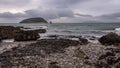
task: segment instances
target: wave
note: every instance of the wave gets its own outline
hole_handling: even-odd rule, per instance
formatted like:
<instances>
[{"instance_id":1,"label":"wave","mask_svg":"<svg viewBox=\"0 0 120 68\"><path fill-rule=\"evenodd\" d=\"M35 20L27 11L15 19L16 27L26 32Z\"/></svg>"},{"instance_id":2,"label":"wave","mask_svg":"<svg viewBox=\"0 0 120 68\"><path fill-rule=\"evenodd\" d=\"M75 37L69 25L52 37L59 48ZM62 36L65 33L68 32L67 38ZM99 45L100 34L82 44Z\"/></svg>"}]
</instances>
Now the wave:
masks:
<instances>
[{"instance_id":1,"label":"wave","mask_svg":"<svg viewBox=\"0 0 120 68\"><path fill-rule=\"evenodd\" d=\"M119 28L115 28L116 31L120 31L120 26Z\"/></svg>"},{"instance_id":2,"label":"wave","mask_svg":"<svg viewBox=\"0 0 120 68\"><path fill-rule=\"evenodd\" d=\"M34 30L43 29L47 29L49 27L45 26L25 26L25 27L20 29L25 30Z\"/></svg>"}]
</instances>

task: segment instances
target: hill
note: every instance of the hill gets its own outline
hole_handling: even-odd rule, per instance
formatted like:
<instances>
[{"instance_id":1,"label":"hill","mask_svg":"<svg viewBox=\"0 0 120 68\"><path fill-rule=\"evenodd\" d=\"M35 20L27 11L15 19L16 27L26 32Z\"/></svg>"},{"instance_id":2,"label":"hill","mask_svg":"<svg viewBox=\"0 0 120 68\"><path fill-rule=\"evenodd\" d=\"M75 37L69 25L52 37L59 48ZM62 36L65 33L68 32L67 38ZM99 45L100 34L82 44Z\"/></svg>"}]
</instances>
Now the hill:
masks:
<instances>
[{"instance_id":1,"label":"hill","mask_svg":"<svg viewBox=\"0 0 120 68\"><path fill-rule=\"evenodd\" d=\"M35 17L37 18L30 18L22 20L20 23L48 23L46 20L40 17Z\"/></svg>"}]
</instances>

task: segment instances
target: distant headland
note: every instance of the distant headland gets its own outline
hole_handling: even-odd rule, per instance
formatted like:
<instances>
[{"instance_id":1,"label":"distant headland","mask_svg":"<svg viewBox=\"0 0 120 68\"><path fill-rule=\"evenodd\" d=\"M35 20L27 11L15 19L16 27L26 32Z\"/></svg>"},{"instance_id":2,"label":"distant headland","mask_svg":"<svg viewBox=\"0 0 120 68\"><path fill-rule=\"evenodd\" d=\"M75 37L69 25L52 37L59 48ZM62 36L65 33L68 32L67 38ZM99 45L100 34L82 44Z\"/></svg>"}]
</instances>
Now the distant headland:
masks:
<instances>
[{"instance_id":1,"label":"distant headland","mask_svg":"<svg viewBox=\"0 0 120 68\"><path fill-rule=\"evenodd\" d=\"M36 17L34 18L30 18L22 20L20 23L48 23L46 20L41 17Z\"/></svg>"}]
</instances>

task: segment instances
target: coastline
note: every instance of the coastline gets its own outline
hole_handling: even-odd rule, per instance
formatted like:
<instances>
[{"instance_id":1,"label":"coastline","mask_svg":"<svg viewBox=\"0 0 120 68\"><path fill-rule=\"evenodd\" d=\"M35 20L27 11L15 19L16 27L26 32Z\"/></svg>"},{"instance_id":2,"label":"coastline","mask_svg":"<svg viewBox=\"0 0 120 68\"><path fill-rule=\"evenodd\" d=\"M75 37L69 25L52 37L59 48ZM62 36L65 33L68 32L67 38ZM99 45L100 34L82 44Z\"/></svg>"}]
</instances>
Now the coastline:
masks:
<instances>
[{"instance_id":1,"label":"coastline","mask_svg":"<svg viewBox=\"0 0 120 68\"><path fill-rule=\"evenodd\" d=\"M28 31L22 31L22 33L18 39L21 39L20 40L16 40L13 42L1 42L0 45L0 67L11 68L20 68L18 67L25 68L29 68L29 67L33 68L37 67L38 68L89 68L108 67L119 67L120 51L119 44L118 47L111 45L107 46L100 43L98 39L100 38L93 36L88 36L87 38L81 35L80 36L72 35L49 35L44 38L41 37L41 33L39 34L40 36L38 40L38 38L33 40L33 36L36 35L36 34L30 35L29 35L31 32L27 27ZM112 33L112 36L108 34L108 37L110 40L117 39L119 40L119 36L114 33ZM8 33L7 38L11 37L11 35L9 35L9 31L7 29ZM16 38L13 34L12 38ZM33 32L37 30L33 30L31 31ZM24 39L25 40L21 40L23 37ZM113 41L109 41L108 44L111 42ZM37 31L37 37L38 35L38 31ZM4 31L3 33L3 38L4 36ZM18 35L16 36L19 36L19 32ZM113 39L110 38L114 37L113 38ZM103 39L104 41L104 38Z\"/></svg>"}]
</instances>

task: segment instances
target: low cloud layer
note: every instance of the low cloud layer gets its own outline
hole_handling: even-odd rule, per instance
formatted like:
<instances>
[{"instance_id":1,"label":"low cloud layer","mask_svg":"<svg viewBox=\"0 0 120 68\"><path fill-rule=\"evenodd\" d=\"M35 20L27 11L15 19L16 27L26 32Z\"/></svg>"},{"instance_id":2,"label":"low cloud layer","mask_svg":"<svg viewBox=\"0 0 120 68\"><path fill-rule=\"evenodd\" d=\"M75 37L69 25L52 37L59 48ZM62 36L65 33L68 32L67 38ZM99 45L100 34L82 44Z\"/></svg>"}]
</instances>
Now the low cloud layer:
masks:
<instances>
[{"instance_id":1,"label":"low cloud layer","mask_svg":"<svg viewBox=\"0 0 120 68\"><path fill-rule=\"evenodd\" d=\"M36 17L42 17L49 21L50 20L57 23L58 22L62 23L67 22L73 22L79 23L89 21L106 22L119 22L120 20L120 11L119 7L120 5L120 1L118 0L86 0L43 0L45 1L39 0L1 0L0 3L0 23L9 23L13 22L14 23L18 22L23 19L27 18Z\"/></svg>"}]
</instances>

